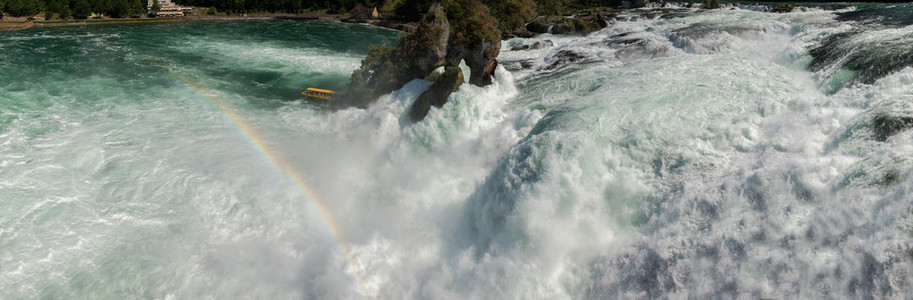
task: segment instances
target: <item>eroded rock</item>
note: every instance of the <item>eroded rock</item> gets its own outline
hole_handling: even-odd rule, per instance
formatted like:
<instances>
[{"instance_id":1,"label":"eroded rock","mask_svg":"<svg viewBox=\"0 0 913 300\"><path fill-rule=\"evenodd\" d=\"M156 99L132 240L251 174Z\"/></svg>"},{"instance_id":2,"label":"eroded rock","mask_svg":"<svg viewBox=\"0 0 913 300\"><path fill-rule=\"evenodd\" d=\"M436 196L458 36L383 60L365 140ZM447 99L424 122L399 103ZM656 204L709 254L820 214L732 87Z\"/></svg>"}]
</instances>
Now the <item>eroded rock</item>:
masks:
<instances>
[{"instance_id":1,"label":"eroded rock","mask_svg":"<svg viewBox=\"0 0 913 300\"><path fill-rule=\"evenodd\" d=\"M440 108L446 103L448 98L451 93L455 92L464 81L462 70L458 67L451 66L446 68L443 73L431 86L428 90L421 94L413 104L410 114L413 121L418 121L424 119L432 106Z\"/></svg>"}]
</instances>

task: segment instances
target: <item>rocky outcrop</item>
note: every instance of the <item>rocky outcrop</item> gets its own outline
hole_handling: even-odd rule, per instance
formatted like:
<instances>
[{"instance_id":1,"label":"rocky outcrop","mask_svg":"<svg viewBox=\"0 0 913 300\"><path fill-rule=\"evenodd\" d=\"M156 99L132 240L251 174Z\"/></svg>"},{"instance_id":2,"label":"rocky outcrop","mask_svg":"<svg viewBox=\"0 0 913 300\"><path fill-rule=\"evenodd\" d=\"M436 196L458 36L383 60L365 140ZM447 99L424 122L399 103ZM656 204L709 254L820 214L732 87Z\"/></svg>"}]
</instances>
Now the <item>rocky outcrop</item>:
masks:
<instances>
[{"instance_id":1,"label":"rocky outcrop","mask_svg":"<svg viewBox=\"0 0 913 300\"><path fill-rule=\"evenodd\" d=\"M545 33L549 33L549 30L551 25L547 23L545 18L539 18L527 24L526 27L527 31L534 33L538 33L542 34Z\"/></svg>"},{"instance_id":2,"label":"rocky outcrop","mask_svg":"<svg viewBox=\"0 0 913 300\"><path fill-rule=\"evenodd\" d=\"M419 24L413 29L409 29L400 39L397 48L383 47L372 47L358 70L354 71L348 84L346 96L336 102L336 106L341 108L351 106L364 107L379 96L400 88L411 80L424 77L445 63L451 30L447 17L440 4L434 4Z\"/></svg>"},{"instance_id":3,"label":"rocky outcrop","mask_svg":"<svg viewBox=\"0 0 913 300\"><path fill-rule=\"evenodd\" d=\"M491 79L497 66L497 62L496 58L500 51L500 42L494 43L484 40L475 45L457 44L452 46L448 52L448 64L454 66L458 65L460 60L463 60L470 69L470 73L468 82L475 85L484 86L491 84Z\"/></svg>"},{"instance_id":4,"label":"rocky outcrop","mask_svg":"<svg viewBox=\"0 0 913 300\"><path fill-rule=\"evenodd\" d=\"M424 78L439 67L445 66L445 73L415 102L411 115L415 121L421 120L432 106L440 107L445 103L450 93L456 90L464 81L464 75L458 67L461 61L466 63L470 70L468 82L475 85L484 86L490 84L498 64L496 59L500 51L501 43L501 32L498 28L498 22L490 13L487 6L476 0L455 0L448 3L447 9L457 11L452 15L448 15L443 6L438 3L433 4L415 29L407 32L400 40L397 48L381 47L373 47L359 69L353 72L348 88L348 96L341 102L341 106L365 106L378 97L401 87L408 82L416 78Z\"/></svg>"},{"instance_id":5,"label":"rocky outcrop","mask_svg":"<svg viewBox=\"0 0 913 300\"><path fill-rule=\"evenodd\" d=\"M420 121L426 116L432 106L440 108L446 103L448 98L451 93L455 92L464 81L464 77L462 71L459 67L452 66L446 68L441 76L433 83L429 89L420 95L413 105L410 114L413 121Z\"/></svg>"},{"instance_id":6,"label":"rocky outcrop","mask_svg":"<svg viewBox=\"0 0 913 300\"><path fill-rule=\"evenodd\" d=\"M588 13L569 18L563 17L540 17L532 21L526 25L526 29L530 32L537 33L566 34L587 34L599 30L608 26L609 22L606 17L601 13L590 14ZM615 15L607 14L611 17L615 17Z\"/></svg>"},{"instance_id":7,"label":"rocky outcrop","mask_svg":"<svg viewBox=\"0 0 913 300\"><path fill-rule=\"evenodd\" d=\"M547 59L548 64L545 68L545 70L554 70L564 66L569 63L580 61L586 58L586 56L571 50L561 50Z\"/></svg>"},{"instance_id":8,"label":"rocky outcrop","mask_svg":"<svg viewBox=\"0 0 913 300\"><path fill-rule=\"evenodd\" d=\"M913 128L913 117L909 116L895 114L883 113L874 116L871 122L875 140L883 142L887 140L890 137L908 129Z\"/></svg>"},{"instance_id":9,"label":"rocky outcrop","mask_svg":"<svg viewBox=\"0 0 913 300\"><path fill-rule=\"evenodd\" d=\"M403 61L410 64L410 69L408 72L416 74L416 77L427 75L438 67L444 65L444 60L447 54L447 47L450 34L450 26L442 7L438 2L430 7L428 12L415 30L403 36L398 44L397 53L403 56Z\"/></svg>"},{"instance_id":10,"label":"rocky outcrop","mask_svg":"<svg viewBox=\"0 0 913 300\"><path fill-rule=\"evenodd\" d=\"M771 8L771 12L778 13L788 13L793 11L794 7L792 4L781 4L775 6Z\"/></svg>"},{"instance_id":11,"label":"rocky outcrop","mask_svg":"<svg viewBox=\"0 0 913 300\"><path fill-rule=\"evenodd\" d=\"M511 51L534 50L536 50L554 46L554 42L550 40L545 40L541 41L537 41L531 44L518 46L514 47L511 48Z\"/></svg>"}]
</instances>

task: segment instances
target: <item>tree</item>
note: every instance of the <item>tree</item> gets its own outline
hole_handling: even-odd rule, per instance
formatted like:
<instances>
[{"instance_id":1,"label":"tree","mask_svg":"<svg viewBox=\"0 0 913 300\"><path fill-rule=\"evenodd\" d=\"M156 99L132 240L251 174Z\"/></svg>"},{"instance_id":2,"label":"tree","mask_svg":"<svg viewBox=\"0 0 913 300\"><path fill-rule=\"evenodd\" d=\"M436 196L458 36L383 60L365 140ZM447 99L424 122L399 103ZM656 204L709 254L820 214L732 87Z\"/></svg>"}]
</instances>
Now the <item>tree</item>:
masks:
<instances>
[{"instance_id":1,"label":"tree","mask_svg":"<svg viewBox=\"0 0 913 300\"><path fill-rule=\"evenodd\" d=\"M107 1L105 0L87 0L90 4L91 8L91 12L98 14L102 14L106 13Z\"/></svg>"},{"instance_id":2,"label":"tree","mask_svg":"<svg viewBox=\"0 0 913 300\"><path fill-rule=\"evenodd\" d=\"M107 16L114 18L122 18L126 16L130 11L130 5L127 0L106 0L106 6L104 11Z\"/></svg>"},{"instance_id":3,"label":"tree","mask_svg":"<svg viewBox=\"0 0 913 300\"><path fill-rule=\"evenodd\" d=\"M395 9L395 14L398 18L409 21L419 21L424 13L425 14L431 6L435 0L406 0L402 2ZM445 2L445 6L447 5Z\"/></svg>"},{"instance_id":4,"label":"tree","mask_svg":"<svg viewBox=\"0 0 913 300\"><path fill-rule=\"evenodd\" d=\"M161 6L158 0L153 0L153 3L151 7L151 11L154 13L156 13L161 10Z\"/></svg>"},{"instance_id":5,"label":"tree","mask_svg":"<svg viewBox=\"0 0 913 300\"><path fill-rule=\"evenodd\" d=\"M73 17L77 19L85 19L89 17L92 13L91 6L87 0L76 0L73 4Z\"/></svg>"},{"instance_id":6,"label":"tree","mask_svg":"<svg viewBox=\"0 0 913 300\"><path fill-rule=\"evenodd\" d=\"M498 21L498 27L503 32L509 32L523 27L536 16L536 4L531 0L497 0L495 1L488 1L491 13Z\"/></svg>"},{"instance_id":7,"label":"tree","mask_svg":"<svg viewBox=\"0 0 913 300\"><path fill-rule=\"evenodd\" d=\"M7 9L11 16L18 17L33 16L39 13L39 4L37 0L11 0L7 5Z\"/></svg>"},{"instance_id":8,"label":"tree","mask_svg":"<svg viewBox=\"0 0 913 300\"><path fill-rule=\"evenodd\" d=\"M47 8L45 12L45 19L51 19L54 14L58 14L58 18L64 19L69 17L70 15L69 3L68 0L52 0L48 2Z\"/></svg>"},{"instance_id":9,"label":"tree","mask_svg":"<svg viewBox=\"0 0 913 300\"><path fill-rule=\"evenodd\" d=\"M144 4L144 0L129 0L128 3L129 6L127 16L136 17L143 16L146 12L146 7Z\"/></svg>"},{"instance_id":10,"label":"tree","mask_svg":"<svg viewBox=\"0 0 913 300\"><path fill-rule=\"evenodd\" d=\"M536 9L539 14L542 15L552 16L561 15L563 11L563 9L567 4L568 0L536 0Z\"/></svg>"}]
</instances>

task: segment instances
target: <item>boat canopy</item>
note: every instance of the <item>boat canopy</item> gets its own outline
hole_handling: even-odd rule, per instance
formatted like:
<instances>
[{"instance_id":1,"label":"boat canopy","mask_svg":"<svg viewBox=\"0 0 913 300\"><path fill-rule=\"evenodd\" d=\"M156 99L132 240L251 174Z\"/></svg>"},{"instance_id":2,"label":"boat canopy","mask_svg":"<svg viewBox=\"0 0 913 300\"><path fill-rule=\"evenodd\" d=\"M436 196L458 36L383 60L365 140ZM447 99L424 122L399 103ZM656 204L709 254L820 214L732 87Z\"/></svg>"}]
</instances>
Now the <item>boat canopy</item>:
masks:
<instances>
[{"instance_id":1,"label":"boat canopy","mask_svg":"<svg viewBox=\"0 0 913 300\"><path fill-rule=\"evenodd\" d=\"M336 95L336 92L329 90L313 88L308 88L301 93L302 96L321 99L329 100Z\"/></svg>"}]
</instances>

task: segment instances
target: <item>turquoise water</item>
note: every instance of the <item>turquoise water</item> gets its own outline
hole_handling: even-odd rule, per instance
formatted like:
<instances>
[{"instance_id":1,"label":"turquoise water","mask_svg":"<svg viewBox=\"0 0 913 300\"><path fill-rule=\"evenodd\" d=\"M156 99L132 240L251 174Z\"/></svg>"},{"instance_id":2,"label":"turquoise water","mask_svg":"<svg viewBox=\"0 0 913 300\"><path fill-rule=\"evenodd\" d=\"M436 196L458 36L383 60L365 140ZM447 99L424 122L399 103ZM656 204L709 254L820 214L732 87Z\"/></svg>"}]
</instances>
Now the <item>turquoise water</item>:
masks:
<instances>
[{"instance_id":1,"label":"turquoise water","mask_svg":"<svg viewBox=\"0 0 913 300\"><path fill-rule=\"evenodd\" d=\"M901 22L877 22L878 12L809 10L785 15L730 9L704 12L685 10L676 17L623 21L585 37L545 35L504 41L494 84L486 87L463 86L422 122L412 123L407 110L429 83L419 79L363 108L328 111L297 96L304 86L341 89L371 44L394 44L397 32L360 25L311 22L264 21L55 28L0 33L0 253L0 298L94 298L417 299L896 298L912 293L911 167L913 104L913 70L905 65L903 42L913 40L913 30ZM508 51L511 47L549 39L555 46L533 51ZM568 63L560 57L569 52L582 59Z\"/></svg>"}]
</instances>

